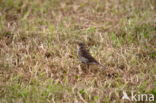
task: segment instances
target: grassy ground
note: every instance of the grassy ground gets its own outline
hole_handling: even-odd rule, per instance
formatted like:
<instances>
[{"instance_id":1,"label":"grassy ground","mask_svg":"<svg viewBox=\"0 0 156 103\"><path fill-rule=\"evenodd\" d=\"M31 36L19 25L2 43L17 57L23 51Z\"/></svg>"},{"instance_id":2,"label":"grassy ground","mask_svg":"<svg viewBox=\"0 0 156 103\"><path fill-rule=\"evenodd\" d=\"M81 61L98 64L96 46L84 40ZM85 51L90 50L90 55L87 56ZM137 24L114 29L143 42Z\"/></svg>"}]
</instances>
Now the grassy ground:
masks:
<instances>
[{"instance_id":1,"label":"grassy ground","mask_svg":"<svg viewBox=\"0 0 156 103\"><path fill-rule=\"evenodd\" d=\"M133 90L138 93L156 94L156 4L155 0L74 0L46 0L48 1L40 0L1 0L0 3L0 103L118 103L125 102L121 100L123 90L129 93ZM99 67L92 65L89 72L84 72L85 66L81 64L77 57L75 41L82 41L90 47L91 54L99 61L107 66L108 70L101 70Z\"/></svg>"}]
</instances>

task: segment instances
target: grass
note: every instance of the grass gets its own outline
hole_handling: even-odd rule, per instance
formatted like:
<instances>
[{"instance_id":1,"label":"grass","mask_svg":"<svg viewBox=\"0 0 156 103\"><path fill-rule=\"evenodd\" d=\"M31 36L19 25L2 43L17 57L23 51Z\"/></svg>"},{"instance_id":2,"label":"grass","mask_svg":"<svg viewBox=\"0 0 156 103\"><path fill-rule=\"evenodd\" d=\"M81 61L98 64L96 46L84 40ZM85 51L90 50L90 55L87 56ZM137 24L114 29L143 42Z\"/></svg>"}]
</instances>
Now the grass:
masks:
<instances>
[{"instance_id":1,"label":"grass","mask_svg":"<svg viewBox=\"0 0 156 103\"><path fill-rule=\"evenodd\" d=\"M66 0L62 1L58 0L51 0L47 1L39 0L24 0L26 1L18 0L15 1L11 0L1 0L0 3L0 103L51 103L108 103L119 103L124 102L121 98L123 89L129 93L133 90L138 93L153 93L156 97L156 40L156 12L155 0L117 0L113 1L107 0L103 1L99 0L78 0L74 1L70 0ZM102 70L96 66L91 66L91 72L84 72L85 66L81 64L77 57L76 50L76 41L82 41L90 47L91 54L99 61L107 66L108 70Z\"/></svg>"}]
</instances>

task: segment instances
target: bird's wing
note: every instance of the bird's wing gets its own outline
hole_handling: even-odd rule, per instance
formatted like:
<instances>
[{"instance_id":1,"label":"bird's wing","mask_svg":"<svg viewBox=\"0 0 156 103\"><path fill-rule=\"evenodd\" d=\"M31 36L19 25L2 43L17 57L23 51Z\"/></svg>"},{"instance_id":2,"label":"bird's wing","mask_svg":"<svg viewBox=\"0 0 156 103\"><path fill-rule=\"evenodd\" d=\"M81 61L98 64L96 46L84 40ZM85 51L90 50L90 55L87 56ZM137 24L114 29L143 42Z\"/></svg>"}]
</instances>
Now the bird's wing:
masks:
<instances>
[{"instance_id":1,"label":"bird's wing","mask_svg":"<svg viewBox=\"0 0 156 103\"><path fill-rule=\"evenodd\" d=\"M94 59L88 51L84 50L83 51L82 56L88 59L88 61L94 63L92 62L99 64L97 61L97 60Z\"/></svg>"}]
</instances>

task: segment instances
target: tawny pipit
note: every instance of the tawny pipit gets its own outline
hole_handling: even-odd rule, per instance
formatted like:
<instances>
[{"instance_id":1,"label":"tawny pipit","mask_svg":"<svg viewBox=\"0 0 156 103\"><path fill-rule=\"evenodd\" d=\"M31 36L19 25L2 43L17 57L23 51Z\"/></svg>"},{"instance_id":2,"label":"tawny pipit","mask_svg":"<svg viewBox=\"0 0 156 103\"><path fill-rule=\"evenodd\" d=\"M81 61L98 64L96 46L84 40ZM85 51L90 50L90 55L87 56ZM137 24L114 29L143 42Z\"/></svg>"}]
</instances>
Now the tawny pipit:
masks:
<instances>
[{"instance_id":1,"label":"tawny pipit","mask_svg":"<svg viewBox=\"0 0 156 103\"><path fill-rule=\"evenodd\" d=\"M99 63L96 59L92 57L88 50L86 48L84 44L82 43L78 43L78 49L77 53L78 51L78 56L80 61L85 64L87 64L88 69L90 64L95 64L101 66L102 68L106 68L104 66Z\"/></svg>"}]
</instances>

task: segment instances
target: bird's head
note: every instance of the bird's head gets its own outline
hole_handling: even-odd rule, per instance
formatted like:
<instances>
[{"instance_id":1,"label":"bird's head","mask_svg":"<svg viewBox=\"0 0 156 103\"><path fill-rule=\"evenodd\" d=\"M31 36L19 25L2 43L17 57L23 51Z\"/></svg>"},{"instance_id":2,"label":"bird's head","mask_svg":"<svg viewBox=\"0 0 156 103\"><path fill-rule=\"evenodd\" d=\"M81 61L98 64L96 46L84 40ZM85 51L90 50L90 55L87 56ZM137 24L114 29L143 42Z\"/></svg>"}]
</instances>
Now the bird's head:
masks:
<instances>
[{"instance_id":1,"label":"bird's head","mask_svg":"<svg viewBox=\"0 0 156 103\"><path fill-rule=\"evenodd\" d=\"M80 42L78 44L79 47L84 47L86 45L84 43Z\"/></svg>"},{"instance_id":2,"label":"bird's head","mask_svg":"<svg viewBox=\"0 0 156 103\"><path fill-rule=\"evenodd\" d=\"M79 49L82 48L80 49L85 48L85 44L81 42L79 42L78 41L77 46Z\"/></svg>"},{"instance_id":3,"label":"bird's head","mask_svg":"<svg viewBox=\"0 0 156 103\"><path fill-rule=\"evenodd\" d=\"M82 41L78 41L76 42L77 48L78 49L85 49L86 46L85 45Z\"/></svg>"}]
</instances>

